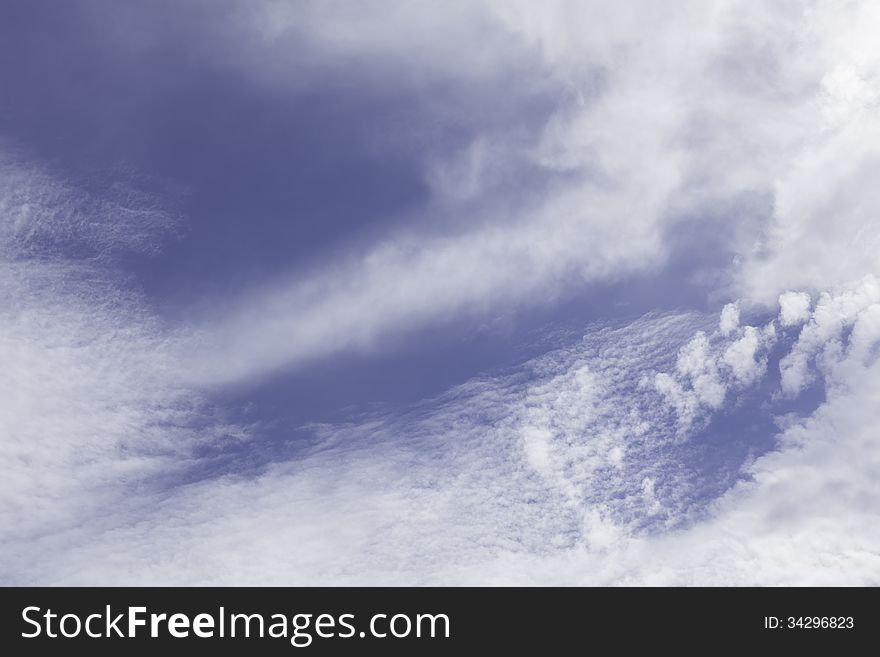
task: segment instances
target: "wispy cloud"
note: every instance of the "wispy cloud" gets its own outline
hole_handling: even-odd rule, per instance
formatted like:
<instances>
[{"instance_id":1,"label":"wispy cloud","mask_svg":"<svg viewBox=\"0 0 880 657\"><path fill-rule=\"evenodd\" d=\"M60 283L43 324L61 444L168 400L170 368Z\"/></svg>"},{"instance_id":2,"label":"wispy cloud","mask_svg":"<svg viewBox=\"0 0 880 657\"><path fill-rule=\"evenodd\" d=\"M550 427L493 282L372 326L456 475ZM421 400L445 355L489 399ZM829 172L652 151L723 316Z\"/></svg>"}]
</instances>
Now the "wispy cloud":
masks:
<instances>
[{"instance_id":1,"label":"wispy cloud","mask_svg":"<svg viewBox=\"0 0 880 657\"><path fill-rule=\"evenodd\" d=\"M13 577L16 549L28 550L29 542L45 534L79 526L84 520L108 517L107 508L121 504L129 493L144 486L147 479L179 470L198 443L237 434L234 428L224 428L198 393L182 387L169 347L176 339L151 318L137 294L118 286L112 265L114 254L127 250L150 251L174 224L174 220L132 189L119 188L113 197L95 198L11 157L3 160L0 178L0 394L0 466L4 474L0 494L0 523L4 528L4 580Z\"/></svg>"},{"instance_id":2,"label":"wispy cloud","mask_svg":"<svg viewBox=\"0 0 880 657\"><path fill-rule=\"evenodd\" d=\"M324 265L246 293L208 321L220 330L201 350L190 350L193 376L200 381L234 381L341 351L360 350L404 332L455 317L471 317L514 306L526 308L596 281L613 281L662 268L671 256L670 233L684 221L730 225L732 260L703 282L707 294L768 305L789 288L818 291L877 271L877 233L871 216L880 207L871 185L877 152L875 98L879 56L870 38L879 16L868 4L763 5L721 0L682 4L675 12L660 12L649 2L617 9L586 3L503 4L443 3L421 12L399 3L386 3L381 16L350 3L297 6L273 3L228 15L234 46L247 55L235 64L237 71L277 90L294 89L318 71L327 78L355 62L368 62L377 86L397 87L414 96L474 99L473 79L502 97L509 118L502 127L472 122L472 140L450 152L425 147L421 161L434 198L426 220L392 230L343 254L328 252ZM768 213L732 200L762 194L774 200ZM538 116L529 113L526 90L535 90L551 109ZM212 50L210 37L203 35L206 56L217 66L234 66ZM517 197L517 180L542 179L544 184ZM721 217L709 210L721 205L732 209ZM445 81L448 97L431 83ZM467 124L466 100L459 119Z\"/></svg>"}]
</instances>

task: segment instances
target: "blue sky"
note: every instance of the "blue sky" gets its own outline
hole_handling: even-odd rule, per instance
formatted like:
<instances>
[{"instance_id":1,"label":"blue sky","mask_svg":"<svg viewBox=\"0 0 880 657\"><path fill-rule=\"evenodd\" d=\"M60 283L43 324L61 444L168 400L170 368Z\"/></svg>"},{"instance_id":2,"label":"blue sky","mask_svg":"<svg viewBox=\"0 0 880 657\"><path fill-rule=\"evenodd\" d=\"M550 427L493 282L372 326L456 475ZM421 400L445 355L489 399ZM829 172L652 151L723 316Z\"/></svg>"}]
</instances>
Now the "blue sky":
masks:
<instances>
[{"instance_id":1,"label":"blue sky","mask_svg":"<svg viewBox=\"0 0 880 657\"><path fill-rule=\"evenodd\" d=\"M115 583L228 584L876 584L879 578L876 413L880 382L880 199L874 182L880 157L880 52L874 40L880 12L869 3L679 2L669 11L643 2L376 3L194 2L179 3L5 2L0 19L0 373L1 581L12 584Z\"/></svg>"}]
</instances>

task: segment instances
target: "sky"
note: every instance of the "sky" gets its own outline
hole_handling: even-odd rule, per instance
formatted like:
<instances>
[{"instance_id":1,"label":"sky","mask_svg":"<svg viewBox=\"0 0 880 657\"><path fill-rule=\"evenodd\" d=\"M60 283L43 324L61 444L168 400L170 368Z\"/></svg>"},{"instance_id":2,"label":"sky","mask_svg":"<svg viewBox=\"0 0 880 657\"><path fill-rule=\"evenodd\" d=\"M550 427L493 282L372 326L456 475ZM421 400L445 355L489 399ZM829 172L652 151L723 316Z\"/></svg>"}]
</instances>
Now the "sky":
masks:
<instances>
[{"instance_id":1,"label":"sky","mask_svg":"<svg viewBox=\"0 0 880 657\"><path fill-rule=\"evenodd\" d=\"M0 583L10 585L880 585L880 186L880 4L866 1L640 1L204 1L132 3L92 0L61 3L8 0L0 8Z\"/></svg>"}]
</instances>

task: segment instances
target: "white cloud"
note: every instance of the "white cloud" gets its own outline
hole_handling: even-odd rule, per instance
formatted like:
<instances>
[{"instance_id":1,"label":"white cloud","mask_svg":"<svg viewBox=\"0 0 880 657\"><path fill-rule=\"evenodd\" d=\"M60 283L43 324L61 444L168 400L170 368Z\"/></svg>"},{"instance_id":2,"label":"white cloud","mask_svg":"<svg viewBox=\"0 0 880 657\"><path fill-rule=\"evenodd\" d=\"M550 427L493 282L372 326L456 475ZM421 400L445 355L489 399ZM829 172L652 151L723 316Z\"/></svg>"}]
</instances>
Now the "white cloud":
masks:
<instances>
[{"instance_id":1,"label":"white cloud","mask_svg":"<svg viewBox=\"0 0 880 657\"><path fill-rule=\"evenodd\" d=\"M686 2L670 13L647 1L611 8L605 3L443 3L415 10L407 3L387 2L381 14L349 3L261 4L228 15L222 47L205 36L198 54L217 66L229 66L274 89L295 91L355 67L378 89L400 89L420 100L425 122L471 119L472 142L453 149L434 148L403 131L398 140L415 139L414 153L434 194L427 219L342 255L327 255L323 266L260 290L249 290L203 325L218 326L218 334L184 351L196 382L218 382L252 377L339 351L368 349L375 343L423 325L551 300L590 281L608 281L661 268L669 257L668 232L685 218L728 225L735 257L715 278L729 289L706 291L770 305L786 290L821 290L878 271L880 236L876 220L877 115L878 51L874 37L880 14L870 3L755 4L734 0ZM752 206L735 200L760 197L773 200L765 217ZM487 117L503 97L505 121L495 125ZM540 115L527 108L537 95L552 109ZM544 180L539 188L523 192L515 180ZM710 210L724 206L732 216L715 216Z\"/></svg>"},{"instance_id":2,"label":"white cloud","mask_svg":"<svg viewBox=\"0 0 880 657\"><path fill-rule=\"evenodd\" d=\"M212 412L197 393L180 387L168 342L173 339L149 318L136 296L115 286L107 266L120 250L150 251L173 221L132 190L118 189L119 197L95 198L8 157L0 165L0 433L0 525L17 540L3 542L3 579L12 577L13 550L27 550L31 539L105 515L107 504L118 504L128 489L144 485L150 477L172 475L190 457L192 446L235 435L237 430L211 418Z\"/></svg>"},{"instance_id":3,"label":"white cloud","mask_svg":"<svg viewBox=\"0 0 880 657\"><path fill-rule=\"evenodd\" d=\"M637 382L655 369L673 368L677 375L704 370L690 361L697 351L706 360L763 331L743 326L741 337L704 336L694 348L688 337L709 323L698 317L646 317L625 328L593 328L580 344L549 353L504 378L476 380L407 413L350 425L320 427L321 441L301 458L271 465L261 476L227 475L167 491L141 510L95 523L29 541L27 556L16 553L16 582L114 583L398 584L876 584L880 579L876 521L878 462L873 414L880 392L879 359L868 357L880 342L880 304L861 309L851 340L828 369L828 401L809 417L792 422L778 437L779 447L746 465L750 479L733 485L718 499L701 497L693 473L675 465L694 434L680 436L662 398ZM681 372L665 348L671 343L683 344L685 366Z\"/></svg>"},{"instance_id":4,"label":"white cloud","mask_svg":"<svg viewBox=\"0 0 880 657\"><path fill-rule=\"evenodd\" d=\"M659 372L654 375L653 382L655 388L676 411L679 432L686 433L705 422L710 413L724 406L730 392L741 390L753 384L765 374L767 365L767 354L777 341L775 326L772 322L761 328L740 325L738 302L724 305L720 315L718 329L710 335L700 330L679 350L675 370L671 372Z\"/></svg>"},{"instance_id":5,"label":"white cloud","mask_svg":"<svg viewBox=\"0 0 880 657\"><path fill-rule=\"evenodd\" d=\"M876 222L880 201L874 182L880 160L877 105L880 86L880 46L868 36L880 28L880 12L873 2L846 3L818 2L806 9L796 37L802 46L794 51L791 66L796 65L805 89L814 96L811 102L803 105L800 122L805 135L799 147L787 153L787 166L774 177L776 213L760 252L746 264L741 278L748 297L768 299L784 289L824 289L870 273L878 273L880 238Z\"/></svg>"},{"instance_id":6,"label":"white cloud","mask_svg":"<svg viewBox=\"0 0 880 657\"><path fill-rule=\"evenodd\" d=\"M880 302L880 283L871 275L857 283L820 296L811 318L802 329L796 343L789 354L780 363L782 391L790 395L797 395L815 379L814 362L822 370L827 369L840 351L844 330L853 325L865 310Z\"/></svg>"},{"instance_id":7,"label":"white cloud","mask_svg":"<svg viewBox=\"0 0 880 657\"><path fill-rule=\"evenodd\" d=\"M220 382L258 375L268 370L349 349L366 349L381 339L417 326L462 314L481 315L499 303L518 304L530 297L554 293L553 289L639 270L658 257L659 241L655 214L663 194L632 196L586 187L579 190L563 190L557 198L508 223L492 224L460 236L427 238L415 235L401 236L377 247L353 262L344 262L311 277L252 292L207 324L200 333L210 336L203 345L188 346L182 356L189 361L193 377L200 382ZM573 206L591 207L590 217L573 211Z\"/></svg>"},{"instance_id":8,"label":"white cloud","mask_svg":"<svg viewBox=\"0 0 880 657\"><path fill-rule=\"evenodd\" d=\"M811 298L809 294L804 292L792 292L790 291L780 295L779 300L780 309L779 320L783 327L787 327L802 323L808 319L810 314Z\"/></svg>"},{"instance_id":9,"label":"white cloud","mask_svg":"<svg viewBox=\"0 0 880 657\"><path fill-rule=\"evenodd\" d=\"M6 260L40 259L48 269L56 259L64 259L64 252L78 252L77 260L88 260L105 265L110 264L114 255L123 252L155 253L163 241L178 230L178 219L170 212L162 209L158 200L132 186L115 181L102 197L82 192L37 167L32 166L13 152L0 147L0 255Z\"/></svg>"},{"instance_id":10,"label":"white cloud","mask_svg":"<svg viewBox=\"0 0 880 657\"><path fill-rule=\"evenodd\" d=\"M757 329L749 326L744 328L743 336L728 346L723 355L723 360L731 369L734 376L740 384L749 385L762 375L766 366L766 360L760 360L756 358L760 343L759 333Z\"/></svg>"},{"instance_id":11,"label":"white cloud","mask_svg":"<svg viewBox=\"0 0 880 657\"><path fill-rule=\"evenodd\" d=\"M598 331L570 350L554 351L507 378L472 382L411 413L350 426L318 428L322 440L299 459L270 465L261 475L230 475L140 495L111 513L78 518L77 523L7 545L6 562L15 566L6 578L18 582L160 582L413 583L429 581L454 564L469 564L500 551L544 553L580 542L599 550L608 548L645 520L644 499L652 497L648 517L674 523L688 501L676 499L675 490L686 485L681 473L662 474L667 457L662 447L676 442L665 405L648 388L643 396L625 396L624 391L636 387L645 367L669 364L660 345L692 332L700 318L672 316L642 321L632 326ZM664 476L663 486L643 483Z\"/></svg>"},{"instance_id":12,"label":"white cloud","mask_svg":"<svg viewBox=\"0 0 880 657\"><path fill-rule=\"evenodd\" d=\"M737 304L727 304L723 307L719 324L719 330L723 336L727 336L734 332L739 327L740 321L740 312Z\"/></svg>"}]
</instances>

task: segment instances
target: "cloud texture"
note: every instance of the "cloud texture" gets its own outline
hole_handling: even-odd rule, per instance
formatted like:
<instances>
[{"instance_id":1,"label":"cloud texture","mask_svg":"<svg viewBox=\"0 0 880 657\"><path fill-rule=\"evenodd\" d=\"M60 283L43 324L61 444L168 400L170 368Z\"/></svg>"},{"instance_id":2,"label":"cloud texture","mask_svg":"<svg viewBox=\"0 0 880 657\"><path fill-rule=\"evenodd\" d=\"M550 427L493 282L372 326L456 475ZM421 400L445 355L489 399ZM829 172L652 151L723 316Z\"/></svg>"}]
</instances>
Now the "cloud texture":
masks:
<instances>
[{"instance_id":1,"label":"cloud texture","mask_svg":"<svg viewBox=\"0 0 880 657\"><path fill-rule=\"evenodd\" d=\"M172 30L147 9L89 6L83 11L126 57L142 57L177 40L187 43L186 70L221 72L281 101L323 86L354 84L361 94L405 100L411 114L389 133L371 135L368 146L407 152L428 192L423 204L351 241L330 244L305 266L241 287L209 309L199 304L170 321L138 285L134 260L154 256L187 227L170 202L115 173L108 185L68 180L36 155L5 145L0 164L0 546L1 580L10 584L879 584L880 466L876 418L880 400L880 194L875 183L880 161L880 7L868 2L680 2L672 9L652 3L435 3L418 8L389 0L382 3L193 3ZM409 407L352 413L348 419L290 428L290 443L274 458L263 422L243 423L221 394L382 346L430 327L474 324L585 299L601 318L572 335L549 333L540 355L506 371L486 373ZM658 294L652 312L633 318L603 299L652 276L700 291L693 308L675 308Z\"/></svg>"}]
</instances>

